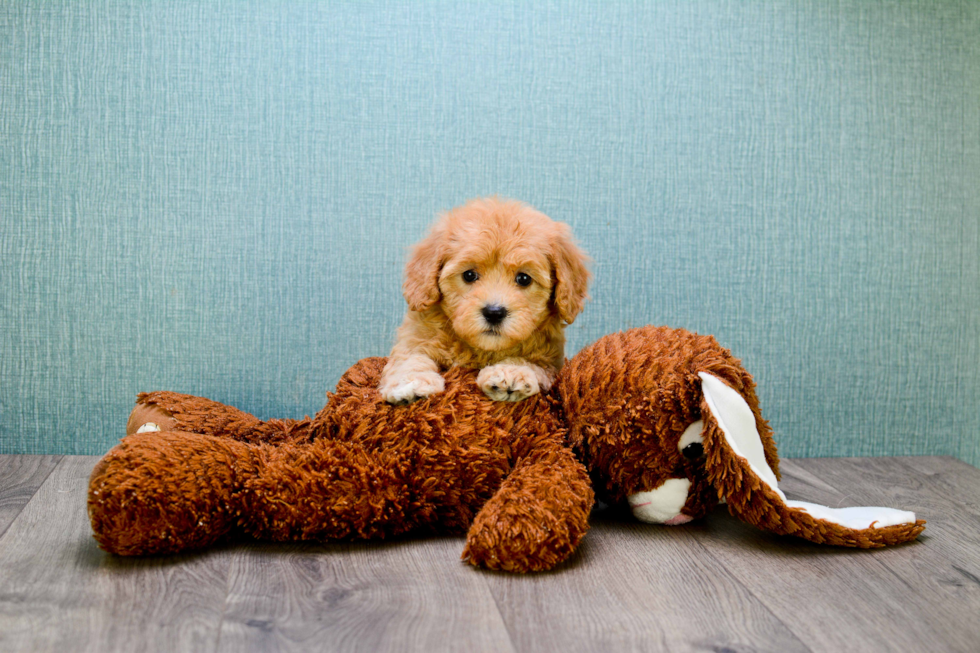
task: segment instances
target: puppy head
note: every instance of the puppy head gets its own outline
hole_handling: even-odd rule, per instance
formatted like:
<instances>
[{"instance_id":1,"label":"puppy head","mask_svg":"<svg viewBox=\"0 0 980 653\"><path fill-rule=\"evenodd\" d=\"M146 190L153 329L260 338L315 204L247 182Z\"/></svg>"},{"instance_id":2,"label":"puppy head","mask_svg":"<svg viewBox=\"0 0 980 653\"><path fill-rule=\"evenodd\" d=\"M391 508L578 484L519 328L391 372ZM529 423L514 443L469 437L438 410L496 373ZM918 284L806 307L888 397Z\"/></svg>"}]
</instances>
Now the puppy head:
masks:
<instances>
[{"instance_id":1,"label":"puppy head","mask_svg":"<svg viewBox=\"0 0 980 653\"><path fill-rule=\"evenodd\" d=\"M575 245L568 227L521 203L492 198L473 201L442 216L425 239L415 247L406 269L403 291L411 310L422 311L438 304L450 319L456 332L472 346L489 351L502 350L524 340L548 319L570 324L581 310L587 295L588 273L585 254Z\"/></svg>"}]
</instances>

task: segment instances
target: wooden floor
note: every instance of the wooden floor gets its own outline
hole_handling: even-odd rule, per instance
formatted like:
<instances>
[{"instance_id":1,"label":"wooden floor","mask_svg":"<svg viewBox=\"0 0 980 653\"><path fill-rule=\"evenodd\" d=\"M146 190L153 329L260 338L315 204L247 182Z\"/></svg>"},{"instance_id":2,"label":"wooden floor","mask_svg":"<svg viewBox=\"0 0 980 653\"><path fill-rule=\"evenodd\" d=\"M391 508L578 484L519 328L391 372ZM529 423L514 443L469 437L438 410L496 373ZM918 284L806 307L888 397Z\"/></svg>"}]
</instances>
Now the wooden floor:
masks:
<instances>
[{"instance_id":1,"label":"wooden floor","mask_svg":"<svg viewBox=\"0 0 980 653\"><path fill-rule=\"evenodd\" d=\"M867 551L837 549L764 534L735 520L722 508L699 523L671 528L622 521L600 511L576 558L555 572L518 577L476 570L458 561L463 541L453 537L385 543L314 545L243 544L174 558L123 559L100 552L91 536L85 509L86 484L95 457L0 456L0 651L348 651L910 651L980 651L980 470L950 458L806 459L783 461L784 488L789 496L834 505L885 505L913 510L929 524L918 542L892 549Z\"/></svg>"}]
</instances>

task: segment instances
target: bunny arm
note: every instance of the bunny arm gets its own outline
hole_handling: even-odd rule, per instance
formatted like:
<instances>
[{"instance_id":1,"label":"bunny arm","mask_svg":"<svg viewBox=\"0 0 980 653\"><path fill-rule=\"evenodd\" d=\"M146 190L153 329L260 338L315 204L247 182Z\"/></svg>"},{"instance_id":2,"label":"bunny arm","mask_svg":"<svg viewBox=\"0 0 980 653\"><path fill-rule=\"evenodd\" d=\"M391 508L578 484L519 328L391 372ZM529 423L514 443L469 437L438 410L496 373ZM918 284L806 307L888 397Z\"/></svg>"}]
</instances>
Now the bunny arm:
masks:
<instances>
[{"instance_id":1,"label":"bunny arm","mask_svg":"<svg viewBox=\"0 0 980 653\"><path fill-rule=\"evenodd\" d=\"M471 564L504 571L523 572L547 570L564 561L573 553L588 529L588 518L594 502L594 496L587 470L570 449L560 445L553 439L543 443L544 438L535 438L493 497L482 507L469 530L462 558Z\"/></svg>"},{"instance_id":2,"label":"bunny arm","mask_svg":"<svg viewBox=\"0 0 980 653\"><path fill-rule=\"evenodd\" d=\"M263 421L244 411L206 398L167 391L159 391L138 394L137 402L127 422L127 436L136 433L146 423L157 425L152 430L196 433L254 443L270 443L305 440L309 437L311 420L307 417L301 420L289 419L275 419Z\"/></svg>"},{"instance_id":3,"label":"bunny arm","mask_svg":"<svg viewBox=\"0 0 980 653\"><path fill-rule=\"evenodd\" d=\"M770 532L795 535L814 542L861 548L877 548L914 540L925 529L925 521L916 519L914 513L883 507L832 508L800 501L789 501L778 487L777 478L767 464L752 411L741 395L719 378L710 374L700 373L703 391L702 410L704 421L703 439L706 455L706 465L710 481L725 497L731 511L744 521Z\"/></svg>"}]
</instances>

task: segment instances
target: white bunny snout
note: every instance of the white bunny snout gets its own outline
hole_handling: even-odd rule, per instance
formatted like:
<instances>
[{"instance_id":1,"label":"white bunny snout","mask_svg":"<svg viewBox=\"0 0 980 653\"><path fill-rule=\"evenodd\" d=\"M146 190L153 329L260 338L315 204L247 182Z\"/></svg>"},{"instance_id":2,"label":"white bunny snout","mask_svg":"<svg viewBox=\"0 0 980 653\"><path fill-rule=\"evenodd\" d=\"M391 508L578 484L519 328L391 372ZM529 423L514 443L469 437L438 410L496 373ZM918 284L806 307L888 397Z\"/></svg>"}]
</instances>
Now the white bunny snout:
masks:
<instances>
[{"instance_id":1,"label":"white bunny snout","mask_svg":"<svg viewBox=\"0 0 980 653\"><path fill-rule=\"evenodd\" d=\"M665 481L658 487L653 490L635 493L627 497L633 515L639 520L644 522L671 525L679 525L692 520L689 516L681 514L681 510L687 502L691 481L685 478L673 478Z\"/></svg>"}]
</instances>

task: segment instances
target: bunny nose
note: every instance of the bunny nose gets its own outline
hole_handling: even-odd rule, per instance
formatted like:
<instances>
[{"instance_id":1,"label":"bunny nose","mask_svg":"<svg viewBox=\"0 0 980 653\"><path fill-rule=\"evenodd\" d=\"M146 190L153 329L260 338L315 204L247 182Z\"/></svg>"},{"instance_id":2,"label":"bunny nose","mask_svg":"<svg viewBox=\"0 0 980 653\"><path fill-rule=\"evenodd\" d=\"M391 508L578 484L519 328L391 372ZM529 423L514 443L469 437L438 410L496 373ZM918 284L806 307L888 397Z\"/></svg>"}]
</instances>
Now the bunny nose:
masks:
<instances>
[{"instance_id":1,"label":"bunny nose","mask_svg":"<svg viewBox=\"0 0 980 653\"><path fill-rule=\"evenodd\" d=\"M481 312L487 323L493 326L499 325L508 315L508 310L502 306L494 304L483 307Z\"/></svg>"}]
</instances>

